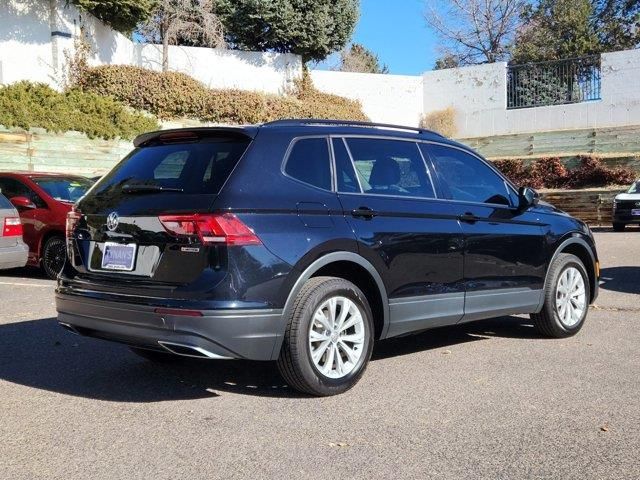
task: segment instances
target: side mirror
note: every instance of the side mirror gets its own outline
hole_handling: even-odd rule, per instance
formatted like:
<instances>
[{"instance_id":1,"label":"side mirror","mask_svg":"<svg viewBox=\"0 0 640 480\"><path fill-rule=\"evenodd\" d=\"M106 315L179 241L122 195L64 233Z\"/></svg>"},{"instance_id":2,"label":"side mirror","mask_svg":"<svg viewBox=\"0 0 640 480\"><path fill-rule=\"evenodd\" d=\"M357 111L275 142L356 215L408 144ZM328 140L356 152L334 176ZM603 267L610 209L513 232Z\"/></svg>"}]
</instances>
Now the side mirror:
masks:
<instances>
[{"instance_id":1,"label":"side mirror","mask_svg":"<svg viewBox=\"0 0 640 480\"><path fill-rule=\"evenodd\" d=\"M535 190L529 187L521 187L519 191L519 208L523 210L538 204L540 196Z\"/></svg>"},{"instance_id":2,"label":"side mirror","mask_svg":"<svg viewBox=\"0 0 640 480\"><path fill-rule=\"evenodd\" d=\"M36 205L28 198L23 196L18 196L10 198L10 202L18 209L35 209Z\"/></svg>"}]
</instances>

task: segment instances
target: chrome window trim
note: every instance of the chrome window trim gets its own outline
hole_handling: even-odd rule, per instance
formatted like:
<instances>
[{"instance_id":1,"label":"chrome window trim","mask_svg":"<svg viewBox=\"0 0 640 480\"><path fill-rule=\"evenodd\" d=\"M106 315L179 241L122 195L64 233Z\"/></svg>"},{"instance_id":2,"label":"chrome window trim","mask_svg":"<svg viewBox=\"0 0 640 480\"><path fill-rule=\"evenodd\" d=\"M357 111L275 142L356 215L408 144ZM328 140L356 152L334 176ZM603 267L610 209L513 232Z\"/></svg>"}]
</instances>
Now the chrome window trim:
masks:
<instances>
[{"instance_id":1,"label":"chrome window trim","mask_svg":"<svg viewBox=\"0 0 640 480\"><path fill-rule=\"evenodd\" d=\"M495 173L502 179L509 193L509 188L511 188L517 199L518 195L518 191L514 185L490 162L471 150L463 147L446 143L436 141L417 138L408 138L383 135L349 134L332 134L329 138L342 138L353 165L353 157L346 141L347 138L363 138L393 140L399 141L412 142L416 144L429 144L446 147L458 150L473 156ZM459 200L436 197L438 192L434 190L436 198L415 197L411 196L383 195L367 193L363 192L360 184L360 193L348 192L339 192L336 188L335 192L340 194L349 195L356 195L377 196L385 198L412 199L459 203L474 205L479 205L512 210L517 210L517 206L512 205L510 195L507 195L510 205L490 203ZM353 166L358 182L359 182L358 170ZM423 159L427 160L419 149ZM320 135L314 135L310 137L317 137ZM305 184L304 182L299 182Z\"/></svg>"},{"instance_id":2,"label":"chrome window trim","mask_svg":"<svg viewBox=\"0 0 640 480\"><path fill-rule=\"evenodd\" d=\"M329 136L320 134L316 134L314 135L307 135L294 137L290 142L288 146L282 161L280 171L283 176L295 182L322 192L329 193L336 193L334 182L335 178L335 172L333 163L332 148ZM329 165L330 169L331 189L329 190L307 183L288 174L285 169L290 157L292 151L296 143L301 140L310 139L315 139L317 138L325 139L327 144Z\"/></svg>"}]
</instances>

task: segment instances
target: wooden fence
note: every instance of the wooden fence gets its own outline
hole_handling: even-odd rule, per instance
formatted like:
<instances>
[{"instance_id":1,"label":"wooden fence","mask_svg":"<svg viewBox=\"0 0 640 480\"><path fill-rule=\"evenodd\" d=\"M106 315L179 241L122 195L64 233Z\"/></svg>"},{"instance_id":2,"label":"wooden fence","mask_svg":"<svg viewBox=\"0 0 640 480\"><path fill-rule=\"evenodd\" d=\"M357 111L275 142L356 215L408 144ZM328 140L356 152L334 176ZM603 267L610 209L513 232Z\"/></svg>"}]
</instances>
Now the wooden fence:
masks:
<instances>
[{"instance_id":1,"label":"wooden fence","mask_svg":"<svg viewBox=\"0 0 640 480\"><path fill-rule=\"evenodd\" d=\"M583 190L541 190L540 192L542 199L548 202L591 225L610 225L612 220L612 213L613 199L617 194L626 190L626 188L620 187L613 187L609 188L602 188Z\"/></svg>"}]
</instances>

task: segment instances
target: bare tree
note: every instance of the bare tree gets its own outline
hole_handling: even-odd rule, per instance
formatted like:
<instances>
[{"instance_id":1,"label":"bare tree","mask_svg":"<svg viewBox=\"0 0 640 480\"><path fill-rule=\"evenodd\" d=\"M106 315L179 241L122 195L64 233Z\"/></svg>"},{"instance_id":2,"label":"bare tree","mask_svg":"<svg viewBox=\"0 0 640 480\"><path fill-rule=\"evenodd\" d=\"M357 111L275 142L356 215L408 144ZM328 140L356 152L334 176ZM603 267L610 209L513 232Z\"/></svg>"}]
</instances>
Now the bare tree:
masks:
<instances>
[{"instance_id":1,"label":"bare tree","mask_svg":"<svg viewBox=\"0 0 640 480\"><path fill-rule=\"evenodd\" d=\"M443 58L455 59L459 65L468 65L500 61L508 56L510 46L520 23L520 13L525 5L531 3L526 0L427 0L427 9L425 13L425 17L427 24L440 38L442 42L440 46Z\"/></svg>"},{"instance_id":2,"label":"bare tree","mask_svg":"<svg viewBox=\"0 0 640 480\"><path fill-rule=\"evenodd\" d=\"M162 71L168 71L168 55L169 45L185 44L194 46L215 47L225 47L223 26L219 18L214 12L214 0L158 0L154 11L150 19L141 26L139 31L147 41L162 44Z\"/></svg>"}]
</instances>

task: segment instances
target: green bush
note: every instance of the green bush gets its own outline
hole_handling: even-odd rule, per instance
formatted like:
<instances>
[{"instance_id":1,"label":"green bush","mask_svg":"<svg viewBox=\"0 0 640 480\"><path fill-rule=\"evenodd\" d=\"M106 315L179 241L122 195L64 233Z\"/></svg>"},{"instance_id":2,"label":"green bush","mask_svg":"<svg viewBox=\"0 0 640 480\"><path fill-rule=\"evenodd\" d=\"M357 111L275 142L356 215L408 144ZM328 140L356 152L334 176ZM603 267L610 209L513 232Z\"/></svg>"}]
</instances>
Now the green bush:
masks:
<instances>
[{"instance_id":1,"label":"green bush","mask_svg":"<svg viewBox=\"0 0 640 480\"><path fill-rule=\"evenodd\" d=\"M44 84L23 81L0 88L0 124L8 128L17 127L27 130L33 127L38 127L55 132L77 131L84 133L90 138L99 137L106 139L118 138L131 139L143 132L159 128L156 120L138 112L132 112L129 108L110 97L106 97L73 89L61 94Z\"/></svg>"},{"instance_id":2,"label":"green bush","mask_svg":"<svg viewBox=\"0 0 640 480\"><path fill-rule=\"evenodd\" d=\"M191 77L177 72L158 72L137 67L121 66L101 66L88 69L76 85L85 91L101 95L109 95L133 108L149 112L165 120L184 118L192 118L208 122L237 124L258 123L285 118L312 118L362 120L367 119L362 110L359 102L317 91L313 86L307 73L298 83L290 95L283 96L231 89L210 89Z\"/></svg>"}]
</instances>

